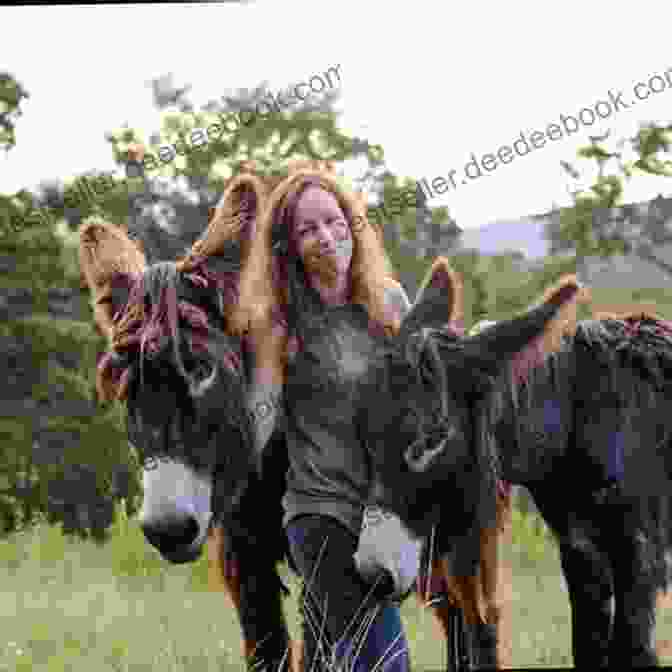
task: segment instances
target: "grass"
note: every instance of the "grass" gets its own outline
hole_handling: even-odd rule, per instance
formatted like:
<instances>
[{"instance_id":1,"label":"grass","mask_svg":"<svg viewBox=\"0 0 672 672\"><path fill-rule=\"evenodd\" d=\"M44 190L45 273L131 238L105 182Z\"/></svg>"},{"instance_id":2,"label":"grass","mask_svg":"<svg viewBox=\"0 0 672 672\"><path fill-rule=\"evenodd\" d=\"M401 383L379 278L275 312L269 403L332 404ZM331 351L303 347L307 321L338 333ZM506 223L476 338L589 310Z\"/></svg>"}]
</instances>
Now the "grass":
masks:
<instances>
[{"instance_id":1,"label":"grass","mask_svg":"<svg viewBox=\"0 0 672 672\"><path fill-rule=\"evenodd\" d=\"M164 672L242 670L241 639L235 613L225 594L208 591L206 557L191 565L171 566L163 562L144 540L135 522L119 515L110 542L102 547L65 538L58 527L41 526L0 541L0 671L89 672ZM542 525L534 522L534 517L516 513L513 523L513 540L504 551L502 582L506 621L503 628L507 662L518 667L571 665L568 599L560 574L557 553ZM446 648L432 614L412 597L403 605L403 615L415 670L442 670ZM292 633L298 634L299 619L296 606L299 584L285 571L293 596L285 602ZM661 607L657 636L663 656L672 639L672 617Z\"/></svg>"}]
</instances>

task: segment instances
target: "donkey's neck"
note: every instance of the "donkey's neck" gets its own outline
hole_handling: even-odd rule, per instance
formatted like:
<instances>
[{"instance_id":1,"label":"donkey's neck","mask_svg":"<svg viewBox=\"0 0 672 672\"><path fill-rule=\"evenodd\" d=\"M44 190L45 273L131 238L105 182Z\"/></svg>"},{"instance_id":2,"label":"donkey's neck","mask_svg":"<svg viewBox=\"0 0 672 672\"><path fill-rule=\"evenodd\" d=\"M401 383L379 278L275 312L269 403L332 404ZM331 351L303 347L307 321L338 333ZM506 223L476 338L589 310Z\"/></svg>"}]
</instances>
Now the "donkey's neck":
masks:
<instances>
[{"instance_id":1,"label":"donkey's neck","mask_svg":"<svg viewBox=\"0 0 672 672\"><path fill-rule=\"evenodd\" d=\"M559 352L546 356L542 362L530 370L524 381L518 383L510 370L498 380L496 391L493 396L494 428L503 480L522 485L546 479L550 472L561 467L560 461L566 456L573 426L572 398L573 376L573 353L569 347Z\"/></svg>"}]
</instances>

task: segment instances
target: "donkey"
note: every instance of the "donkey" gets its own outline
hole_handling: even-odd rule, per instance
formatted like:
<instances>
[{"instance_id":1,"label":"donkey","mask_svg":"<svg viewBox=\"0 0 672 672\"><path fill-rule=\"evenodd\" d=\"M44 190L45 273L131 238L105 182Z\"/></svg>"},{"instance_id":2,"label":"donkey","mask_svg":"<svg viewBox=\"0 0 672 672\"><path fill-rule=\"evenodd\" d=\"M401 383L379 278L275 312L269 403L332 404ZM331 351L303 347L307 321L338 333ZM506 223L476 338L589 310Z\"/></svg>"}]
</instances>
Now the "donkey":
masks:
<instances>
[{"instance_id":1,"label":"donkey","mask_svg":"<svg viewBox=\"0 0 672 672\"><path fill-rule=\"evenodd\" d=\"M110 349L98 364L97 383L99 398L125 400L129 441L143 465L143 502L139 517L144 536L169 562L180 563L197 560L207 542L213 578L224 583L235 605L243 634L245 658L250 669L288 669L292 664L292 646L282 608L282 596L288 592L277 573L277 562L289 559L280 506L288 466L286 441L279 431L269 441L262 456L261 476L251 447L253 419L245 407L246 364L241 340L230 336L226 329L226 309L235 299L240 262L256 210L263 204L265 186L248 173L230 181L220 202L220 209L236 226L223 237L210 225L183 259L147 264L140 244L117 227L102 223L86 224L80 231L80 264L94 296L96 322L109 339ZM278 504L261 510L260 500Z\"/></svg>"},{"instance_id":2,"label":"donkey","mask_svg":"<svg viewBox=\"0 0 672 672\"><path fill-rule=\"evenodd\" d=\"M601 668L612 666L646 667L657 663L653 639L656 594L668 585L671 522L669 504L672 469L672 325L648 314L578 322L573 334L566 334L557 314L559 306L575 305L579 287L571 277L549 292L544 303L521 316L497 324L475 336L465 338L440 325L416 335L409 329L379 360L369 379L378 403L366 407L368 439L379 476L379 502L395 511L416 535L425 536L438 521L449 537L459 538L465 527L487 528L494 520L495 482L499 479L526 487L558 541L563 573L568 587L572 613L572 647L575 666ZM451 312L439 287L449 283L453 297L460 293L445 262L433 267L434 311ZM398 388L408 367L420 370L419 384L400 397ZM427 389L441 399L441 408L428 417ZM408 426L409 437L389 429L400 424ZM410 450L408 445L414 431L420 435Z\"/></svg>"},{"instance_id":3,"label":"donkey","mask_svg":"<svg viewBox=\"0 0 672 672\"><path fill-rule=\"evenodd\" d=\"M499 544L509 541L512 508L512 485L500 480L497 485L497 509L495 525L479 530L473 528L465 538L459 540L447 538L440 524L433 529L425 544L422 562L422 572L416 584L416 597L423 608L431 607L446 640L447 672L469 666L471 655L470 630L479 622L482 626L489 623L497 633L503 613L499 590ZM479 561L477 567L465 567L451 562L455 554L455 546L480 544ZM471 328L469 335L475 335L496 322L488 320L483 320ZM455 322L451 327L461 333L462 311L460 306L459 312L455 307L453 311ZM496 662L501 665L506 656L498 648ZM452 278L457 284L457 275Z\"/></svg>"}]
</instances>

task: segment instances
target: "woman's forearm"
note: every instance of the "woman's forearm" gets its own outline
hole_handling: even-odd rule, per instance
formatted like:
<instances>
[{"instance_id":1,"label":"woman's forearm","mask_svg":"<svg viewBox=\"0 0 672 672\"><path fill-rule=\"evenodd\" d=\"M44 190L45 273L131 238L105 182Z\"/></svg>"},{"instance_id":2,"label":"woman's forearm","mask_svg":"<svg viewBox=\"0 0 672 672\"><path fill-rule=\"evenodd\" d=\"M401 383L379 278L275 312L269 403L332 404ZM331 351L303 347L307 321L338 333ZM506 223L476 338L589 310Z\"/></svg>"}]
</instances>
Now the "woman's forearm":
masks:
<instances>
[{"instance_id":1,"label":"woman's forearm","mask_svg":"<svg viewBox=\"0 0 672 672\"><path fill-rule=\"evenodd\" d=\"M247 403L253 426L256 453L259 457L278 424L283 412L283 402L282 397L284 381L284 350L286 346L286 337L282 329L252 329L249 335L248 343L252 350L253 368L251 372Z\"/></svg>"},{"instance_id":2,"label":"woman's forearm","mask_svg":"<svg viewBox=\"0 0 672 672\"><path fill-rule=\"evenodd\" d=\"M283 412L282 384L270 382L261 382L257 379L252 381L248 394L247 406L253 427L256 454L260 456L278 424Z\"/></svg>"}]
</instances>

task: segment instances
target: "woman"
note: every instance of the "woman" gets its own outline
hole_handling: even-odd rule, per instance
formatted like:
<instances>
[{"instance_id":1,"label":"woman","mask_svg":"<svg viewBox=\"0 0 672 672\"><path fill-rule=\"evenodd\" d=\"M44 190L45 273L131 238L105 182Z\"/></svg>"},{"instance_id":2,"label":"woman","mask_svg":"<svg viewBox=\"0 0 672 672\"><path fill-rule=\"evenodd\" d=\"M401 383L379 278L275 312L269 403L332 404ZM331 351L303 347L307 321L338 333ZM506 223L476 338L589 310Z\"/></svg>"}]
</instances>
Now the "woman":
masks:
<instances>
[{"instance_id":1,"label":"woman","mask_svg":"<svg viewBox=\"0 0 672 672\"><path fill-rule=\"evenodd\" d=\"M330 165L314 163L310 169L293 170L271 193L241 274L239 310L232 318L239 331L246 331L254 358L252 382L253 398L257 403L283 393L290 464L284 521L294 562L304 579L304 640L306 647L305 669L312 669L315 645L326 661L349 659L355 670L372 670L382 658L385 670L408 670L409 658L398 605L380 598L375 585L361 576L376 574L366 562L371 560L371 530L384 528L385 548L398 565L387 578L387 590L399 596L410 588L417 574L419 543L408 538L398 519L366 506L372 487L368 456L358 434L354 413L358 376L364 372L372 343L371 332L394 334L410 305L405 294L392 275L379 233L367 224L364 201L341 187ZM270 404L276 412L257 425L260 448L282 416L282 405ZM368 549L360 542L368 537ZM359 552L359 567L353 556Z\"/></svg>"}]
</instances>

